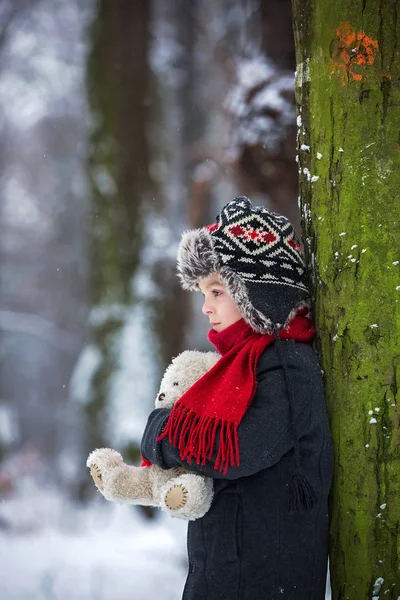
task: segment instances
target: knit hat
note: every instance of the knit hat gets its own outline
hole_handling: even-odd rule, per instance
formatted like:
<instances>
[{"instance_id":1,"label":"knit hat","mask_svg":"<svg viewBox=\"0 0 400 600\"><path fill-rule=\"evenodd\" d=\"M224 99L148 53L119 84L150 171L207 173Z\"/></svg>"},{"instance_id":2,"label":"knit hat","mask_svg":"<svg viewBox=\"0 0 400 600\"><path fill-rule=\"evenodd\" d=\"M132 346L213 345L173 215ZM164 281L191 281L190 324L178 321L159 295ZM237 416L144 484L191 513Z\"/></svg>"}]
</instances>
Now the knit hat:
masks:
<instances>
[{"instance_id":1,"label":"knit hat","mask_svg":"<svg viewBox=\"0 0 400 600\"><path fill-rule=\"evenodd\" d=\"M226 287L228 292L245 319L257 333L271 333L275 330L286 327L298 308L310 305L310 293L308 287L307 274L301 247L292 225L286 217L270 211L263 206L253 206L248 198L242 196L235 198L224 206L217 218L216 223L200 229L189 230L183 234L178 253L177 270L183 288L187 290L198 290L198 280L218 271L220 280Z\"/></svg>"}]
</instances>

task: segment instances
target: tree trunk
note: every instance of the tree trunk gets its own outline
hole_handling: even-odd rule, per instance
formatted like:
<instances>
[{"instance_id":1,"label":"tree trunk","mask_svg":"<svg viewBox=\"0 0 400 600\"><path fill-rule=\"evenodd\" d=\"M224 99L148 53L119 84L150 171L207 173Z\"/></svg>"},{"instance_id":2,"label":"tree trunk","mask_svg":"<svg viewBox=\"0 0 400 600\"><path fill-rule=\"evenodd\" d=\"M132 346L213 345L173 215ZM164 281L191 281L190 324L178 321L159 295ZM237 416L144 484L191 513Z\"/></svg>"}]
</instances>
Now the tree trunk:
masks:
<instances>
[{"instance_id":1,"label":"tree trunk","mask_svg":"<svg viewBox=\"0 0 400 600\"><path fill-rule=\"evenodd\" d=\"M93 117L93 124L89 146L88 173L92 189L91 255L90 280L93 308L91 338L98 357L97 366L91 375L89 397L85 402L86 415L85 426L85 452L112 443L107 431L112 393L111 383L120 363L121 334L130 316L133 304L132 281L139 265L143 239L145 203L150 195L151 181L149 174L150 150L148 141L151 118L150 102L152 79L149 65L150 23L150 3L143 0L136 2L121 0L111 3L101 0L98 5L98 12L91 29L92 48L88 60L88 95ZM139 459L139 451L132 448L134 459ZM125 448L125 457L129 458L129 452Z\"/></svg>"},{"instance_id":2,"label":"tree trunk","mask_svg":"<svg viewBox=\"0 0 400 600\"><path fill-rule=\"evenodd\" d=\"M331 502L331 564L332 600L359 600L367 598L396 599L400 596L400 501L400 397L398 391L400 376L400 252L399 239L400 205L398 195L400 187L399 151L400 147L400 27L397 1L383 0L358 3L348 0L293 0L293 11L297 66L296 85L301 209L307 260L312 268L315 299L315 316L336 456Z\"/></svg>"}]
</instances>

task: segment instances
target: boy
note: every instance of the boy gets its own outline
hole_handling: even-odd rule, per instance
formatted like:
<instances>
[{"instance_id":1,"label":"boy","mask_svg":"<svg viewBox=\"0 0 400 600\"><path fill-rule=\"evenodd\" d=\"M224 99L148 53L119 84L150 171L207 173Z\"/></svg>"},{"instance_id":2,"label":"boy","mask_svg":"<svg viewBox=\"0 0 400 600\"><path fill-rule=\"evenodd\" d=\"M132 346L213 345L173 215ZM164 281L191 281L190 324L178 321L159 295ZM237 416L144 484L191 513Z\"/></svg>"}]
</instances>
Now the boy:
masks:
<instances>
[{"instance_id":1,"label":"boy","mask_svg":"<svg viewBox=\"0 0 400 600\"><path fill-rule=\"evenodd\" d=\"M222 356L216 365L189 389L171 410L158 408L151 413L142 440L142 456L164 469L181 466L214 479L214 499L209 512L201 519L188 523L189 571L182 600L324 600L328 549L328 497L332 474L332 447L325 404L321 371L312 341L315 331L308 317L310 298L302 254L292 226L286 218L261 207L253 207L247 198L239 197L225 205L213 226L184 233L178 252L178 273L184 289L201 291L204 296L203 312L209 319L211 327L208 337Z\"/></svg>"}]
</instances>

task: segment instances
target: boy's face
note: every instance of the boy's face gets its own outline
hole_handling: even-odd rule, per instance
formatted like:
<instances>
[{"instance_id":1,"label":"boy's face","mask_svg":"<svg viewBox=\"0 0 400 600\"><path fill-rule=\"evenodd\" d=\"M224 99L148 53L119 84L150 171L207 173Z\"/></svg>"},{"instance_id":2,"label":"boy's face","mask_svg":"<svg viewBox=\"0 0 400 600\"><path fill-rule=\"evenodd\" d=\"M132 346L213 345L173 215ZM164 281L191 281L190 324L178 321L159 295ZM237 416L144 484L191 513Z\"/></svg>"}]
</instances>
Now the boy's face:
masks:
<instances>
[{"instance_id":1,"label":"boy's face","mask_svg":"<svg viewBox=\"0 0 400 600\"><path fill-rule=\"evenodd\" d=\"M237 307L229 295L225 287L219 280L218 274L213 274L207 277L199 279L198 284L201 291L204 297L204 303L202 308L202 312L209 317L212 328L217 332L222 331L242 318L242 315Z\"/></svg>"}]
</instances>

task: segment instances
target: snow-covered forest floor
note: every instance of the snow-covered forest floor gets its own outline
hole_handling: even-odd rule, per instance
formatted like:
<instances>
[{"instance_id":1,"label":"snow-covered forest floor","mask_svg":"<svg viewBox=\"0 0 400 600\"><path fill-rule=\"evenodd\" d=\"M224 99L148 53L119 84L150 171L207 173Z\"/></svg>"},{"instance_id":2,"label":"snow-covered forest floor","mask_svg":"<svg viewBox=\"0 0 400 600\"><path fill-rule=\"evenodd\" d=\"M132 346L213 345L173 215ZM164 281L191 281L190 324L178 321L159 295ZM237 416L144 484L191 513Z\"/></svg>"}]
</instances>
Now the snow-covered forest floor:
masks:
<instances>
[{"instance_id":1,"label":"snow-covered forest floor","mask_svg":"<svg viewBox=\"0 0 400 600\"><path fill-rule=\"evenodd\" d=\"M2 501L0 507L0 600L153 600L160 597L164 600L180 600L186 575L186 522L160 514L156 519L148 521L137 508L117 505L104 501L100 496L84 509L66 500L58 491L45 488L39 489L32 481L28 481L19 495ZM330 600L331 593L327 592L326 600Z\"/></svg>"},{"instance_id":2,"label":"snow-covered forest floor","mask_svg":"<svg viewBox=\"0 0 400 600\"><path fill-rule=\"evenodd\" d=\"M82 509L67 502L58 492L31 488L18 498L3 500L0 506L0 599L5 600L148 600L161 597L165 600L177 600L181 598L186 572L185 539L186 524L182 521L162 516L149 522L136 508L108 503L100 497L86 508Z\"/></svg>"}]
</instances>

